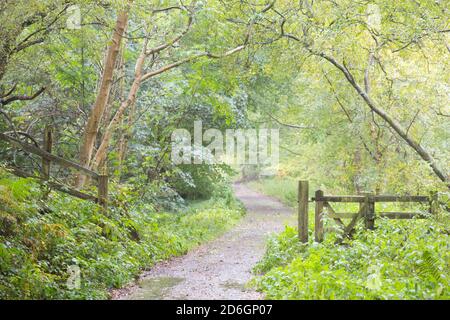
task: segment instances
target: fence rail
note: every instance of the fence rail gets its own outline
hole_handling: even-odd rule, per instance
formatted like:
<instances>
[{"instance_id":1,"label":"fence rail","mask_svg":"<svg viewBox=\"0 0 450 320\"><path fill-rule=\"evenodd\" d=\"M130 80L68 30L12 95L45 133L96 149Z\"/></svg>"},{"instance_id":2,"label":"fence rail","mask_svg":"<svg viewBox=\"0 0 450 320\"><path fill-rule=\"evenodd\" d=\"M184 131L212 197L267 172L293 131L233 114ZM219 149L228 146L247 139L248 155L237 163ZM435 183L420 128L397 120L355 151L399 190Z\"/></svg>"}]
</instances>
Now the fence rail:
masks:
<instances>
[{"instance_id":1,"label":"fence rail","mask_svg":"<svg viewBox=\"0 0 450 320\"><path fill-rule=\"evenodd\" d=\"M35 180L39 183L44 184L51 188L81 199L93 201L100 204L105 212L107 211L108 197L108 176L105 174L100 174L82 166L82 165L55 155L51 153L53 144L53 131L52 127L48 126L45 129L43 143L43 149L19 140L4 133L0 133L0 140L6 141L13 147L38 156L42 158L42 165L40 177L32 175L16 167L10 166L10 168L14 174L20 177L37 179ZM50 181L50 170L52 162L66 168L70 168L85 175L87 175L97 181L97 196L90 195L65 185Z\"/></svg>"},{"instance_id":2,"label":"fence rail","mask_svg":"<svg viewBox=\"0 0 450 320\"><path fill-rule=\"evenodd\" d=\"M434 215L436 199L435 196L427 196L417 195L413 196L405 195L376 195L369 193L358 195L324 195L323 191L317 190L311 200L315 205L314 231L315 241L319 242L323 241L325 233L323 223L325 214L344 229L344 238L351 236L357 223L360 219L364 219L365 229L375 229L375 217L383 217L391 219L412 219L414 218L421 219L428 217L424 212L375 212L375 204L378 202L402 202L427 203L429 207L429 213ZM299 181L298 188L298 236L300 241L304 243L308 243L308 203L309 185L308 181ZM359 208L358 212L336 212L333 208L330 203L359 203ZM342 219L350 219L349 223L345 225Z\"/></svg>"},{"instance_id":3,"label":"fence rail","mask_svg":"<svg viewBox=\"0 0 450 320\"><path fill-rule=\"evenodd\" d=\"M72 168L85 174L90 176L95 179L98 179L99 174L74 162L55 155L41 149L37 147L23 142L16 138L7 135L3 133L0 133L0 139L10 143L14 147L36 155L48 161L56 163L64 167L68 168Z\"/></svg>"},{"instance_id":4,"label":"fence rail","mask_svg":"<svg viewBox=\"0 0 450 320\"><path fill-rule=\"evenodd\" d=\"M429 201L429 196L407 196L385 195L370 195L366 196L362 195L334 195L332 196L326 196L312 197L311 200L314 201L340 202L352 203L360 203L365 202L367 197L369 201L378 202L425 202Z\"/></svg>"}]
</instances>

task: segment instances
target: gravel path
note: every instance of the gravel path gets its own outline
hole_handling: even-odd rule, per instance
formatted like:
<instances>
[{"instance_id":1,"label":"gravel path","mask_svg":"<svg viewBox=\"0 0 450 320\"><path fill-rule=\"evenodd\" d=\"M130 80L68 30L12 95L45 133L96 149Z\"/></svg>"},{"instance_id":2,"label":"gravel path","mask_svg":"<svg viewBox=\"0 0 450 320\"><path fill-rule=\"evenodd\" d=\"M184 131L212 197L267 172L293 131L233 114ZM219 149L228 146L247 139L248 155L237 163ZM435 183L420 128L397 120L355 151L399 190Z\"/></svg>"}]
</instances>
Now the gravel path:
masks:
<instances>
[{"instance_id":1,"label":"gravel path","mask_svg":"<svg viewBox=\"0 0 450 320\"><path fill-rule=\"evenodd\" d=\"M206 243L192 250L185 255L157 264L149 271L143 274L137 285L113 293L113 298L118 299L259 299L263 298L261 294L247 287L246 283L252 278L251 269L263 256L265 248L265 241L269 233L282 231L286 224L294 225L295 217L292 210L286 207L276 200L267 196L257 193L243 184L234 184L235 195L242 201L247 209L247 214L235 227L216 239Z\"/></svg>"}]
</instances>

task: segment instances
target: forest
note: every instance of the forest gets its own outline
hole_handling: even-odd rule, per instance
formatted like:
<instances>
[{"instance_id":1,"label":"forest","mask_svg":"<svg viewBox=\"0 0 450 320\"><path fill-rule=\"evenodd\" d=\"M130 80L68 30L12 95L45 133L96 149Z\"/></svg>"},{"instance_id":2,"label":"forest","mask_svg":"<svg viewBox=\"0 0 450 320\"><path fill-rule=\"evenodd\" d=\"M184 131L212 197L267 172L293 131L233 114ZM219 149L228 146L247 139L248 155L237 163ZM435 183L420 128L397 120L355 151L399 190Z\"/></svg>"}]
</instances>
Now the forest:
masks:
<instances>
[{"instance_id":1,"label":"forest","mask_svg":"<svg viewBox=\"0 0 450 320\"><path fill-rule=\"evenodd\" d=\"M0 0L0 300L111 299L434 300L450 300L450 0L297 0ZM396 201L372 202L372 225L368 226L369 199L389 199L426 199L421 202ZM348 195L332 205L316 195ZM299 181L309 181L306 199L300 201ZM307 206L303 221L300 214L303 202ZM358 212L344 219L342 212ZM324 238L318 241L318 225Z\"/></svg>"}]
</instances>

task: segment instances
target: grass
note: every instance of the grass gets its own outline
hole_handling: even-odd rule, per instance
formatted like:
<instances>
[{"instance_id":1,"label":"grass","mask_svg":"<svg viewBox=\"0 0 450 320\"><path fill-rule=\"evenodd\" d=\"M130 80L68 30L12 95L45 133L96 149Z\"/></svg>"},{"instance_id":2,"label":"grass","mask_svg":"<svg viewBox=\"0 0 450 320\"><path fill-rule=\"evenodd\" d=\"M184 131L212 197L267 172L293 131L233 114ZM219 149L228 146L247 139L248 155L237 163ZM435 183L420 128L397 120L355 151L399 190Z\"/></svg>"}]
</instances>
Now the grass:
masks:
<instances>
[{"instance_id":1,"label":"grass","mask_svg":"<svg viewBox=\"0 0 450 320\"><path fill-rule=\"evenodd\" d=\"M295 207L297 202L297 186L298 182L291 178L284 178L276 177L274 178L268 178L249 182L249 186L254 189L262 193L267 195L272 196L278 199L283 203L291 207Z\"/></svg>"}]
</instances>

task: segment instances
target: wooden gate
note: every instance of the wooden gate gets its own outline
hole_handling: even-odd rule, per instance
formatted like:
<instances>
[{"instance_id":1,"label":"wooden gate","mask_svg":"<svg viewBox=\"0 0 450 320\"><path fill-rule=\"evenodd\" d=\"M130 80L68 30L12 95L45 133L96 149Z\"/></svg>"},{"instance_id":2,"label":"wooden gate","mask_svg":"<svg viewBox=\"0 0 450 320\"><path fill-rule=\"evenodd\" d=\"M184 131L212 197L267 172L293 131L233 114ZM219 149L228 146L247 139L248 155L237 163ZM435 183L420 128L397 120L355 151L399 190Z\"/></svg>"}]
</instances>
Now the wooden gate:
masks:
<instances>
[{"instance_id":1,"label":"wooden gate","mask_svg":"<svg viewBox=\"0 0 450 320\"><path fill-rule=\"evenodd\" d=\"M308 181L299 181L298 194L298 229L300 241L304 243L308 242L308 202L315 202L315 209L314 230L316 242L322 242L324 237L324 219L325 215L334 220L337 224L343 228L344 233L342 240L351 236L359 219L364 219L365 228L370 230L375 228L375 221L376 217L384 217L392 219L400 219L425 218L424 212L375 212L375 203L380 202L404 202L427 203L429 207L429 214L435 214L436 194L432 196L408 196L386 195L376 195L369 193L358 195L324 195L323 191L317 190L314 197L308 200ZM331 205L331 203L359 203L359 210L356 212L336 212ZM350 219L349 224L344 224L343 219Z\"/></svg>"}]
</instances>

